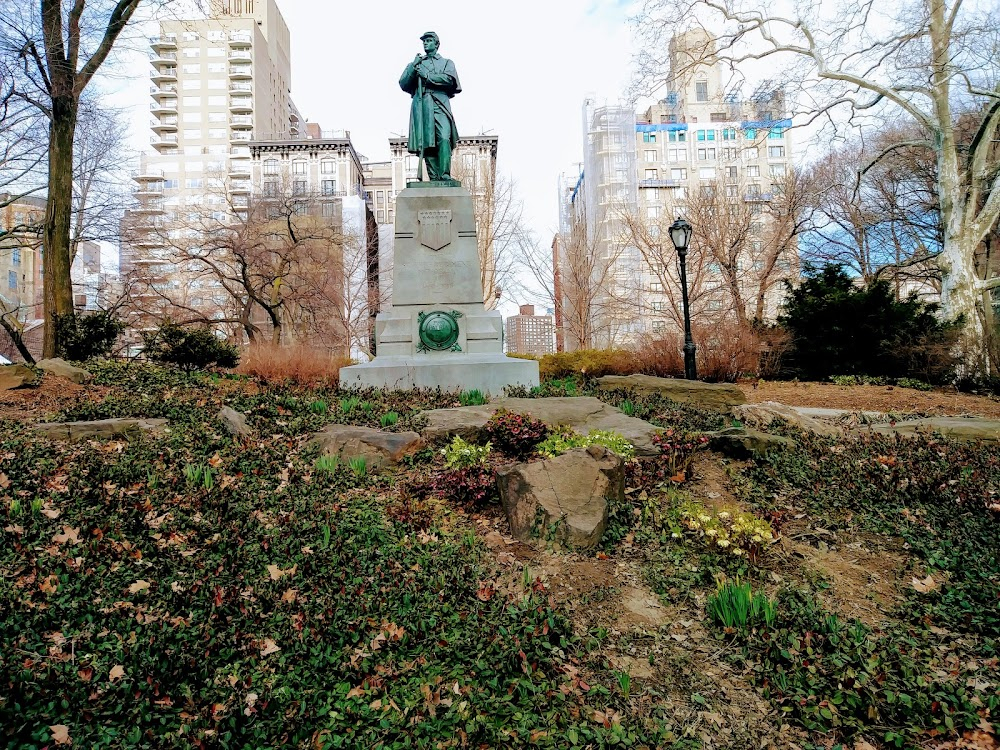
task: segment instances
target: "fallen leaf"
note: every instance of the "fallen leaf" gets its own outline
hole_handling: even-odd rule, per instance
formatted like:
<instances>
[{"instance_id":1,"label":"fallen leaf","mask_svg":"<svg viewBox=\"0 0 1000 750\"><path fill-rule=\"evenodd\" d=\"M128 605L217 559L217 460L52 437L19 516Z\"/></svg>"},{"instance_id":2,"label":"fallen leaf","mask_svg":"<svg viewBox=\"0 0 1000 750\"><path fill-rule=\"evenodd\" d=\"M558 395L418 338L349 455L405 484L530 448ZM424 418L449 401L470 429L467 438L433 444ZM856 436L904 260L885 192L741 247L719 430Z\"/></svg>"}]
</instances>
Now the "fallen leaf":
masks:
<instances>
[{"instance_id":1,"label":"fallen leaf","mask_svg":"<svg viewBox=\"0 0 1000 750\"><path fill-rule=\"evenodd\" d=\"M120 665L113 666L109 673L109 681L114 682L123 678L125 674L124 666Z\"/></svg>"},{"instance_id":2,"label":"fallen leaf","mask_svg":"<svg viewBox=\"0 0 1000 750\"><path fill-rule=\"evenodd\" d=\"M75 545L80 543L80 530L81 529L63 525L63 533L58 533L53 536L53 541L59 544L63 544L67 542L71 542Z\"/></svg>"},{"instance_id":3,"label":"fallen leaf","mask_svg":"<svg viewBox=\"0 0 1000 750\"><path fill-rule=\"evenodd\" d=\"M267 570L270 576L270 579L274 581L280 580L282 577L294 575L297 569L297 564L288 569L282 570L278 565L272 564L267 566Z\"/></svg>"},{"instance_id":4,"label":"fallen leaf","mask_svg":"<svg viewBox=\"0 0 1000 750\"><path fill-rule=\"evenodd\" d=\"M280 601L287 603L294 603L297 597L297 590L289 588L283 594Z\"/></svg>"},{"instance_id":5,"label":"fallen leaf","mask_svg":"<svg viewBox=\"0 0 1000 750\"><path fill-rule=\"evenodd\" d=\"M58 589L59 585L57 576L55 574L51 574L41 581L39 585L40 590L44 593L50 594L55 593Z\"/></svg>"},{"instance_id":6,"label":"fallen leaf","mask_svg":"<svg viewBox=\"0 0 1000 750\"><path fill-rule=\"evenodd\" d=\"M8 477L5 473L0 473L0 489L8 489L10 486L10 481Z\"/></svg>"},{"instance_id":7,"label":"fallen leaf","mask_svg":"<svg viewBox=\"0 0 1000 750\"><path fill-rule=\"evenodd\" d=\"M50 507L42 507L41 513L48 518L53 520L57 518L61 515L61 511L57 509Z\"/></svg>"},{"instance_id":8,"label":"fallen leaf","mask_svg":"<svg viewBox=\"0 0 1000 750\"><path fill-rule=\"evenodd\" d=\"M266 656L280 651L281 649L271 638L265 638L262 645L261 652L261 656Z\"/></svg>"},{"instance_id":9,"label":"fallen leaf","mask_svg":"<svg viewBox=\"0 0 1000 750\"><path fill-rule=\"evenodd\" d=\"M670 481L677 483L683 483L686 479L686 471L680 471L675 475L670 478Z\"/></svg>"},{"instance_id":10,"label":"fallen leaf","mask_svg":"<svg viewBox=\"0 0 1000 750\"><path fill-rule=\"evenodd\" d=\"M78 670L78 675L82 682L88 682L92 679L93 673L93 669L89 667Z\"/></svg>"},{"instance_id":11,"label":"fallen leaf","mask_svg":"<svg viewBox=\"0 0 1000 750\"><path fill-rule=\"evenodd\" d=\"M12 524L4 528L4 532L13 533L19 535L23 535L25 529L21 526L16 524Z\"/></svg>"},{"instance_id":12,"label":"fallen leaf","mask_svg":"<svg viewBox=\"0 0 1000 750\"><path fill-rule=\"evenodd\" d=\"M934 580L932 576L928 575L925 579L920 580L915 577L912 580L911 584L914 589L920 593L928 593L933 591L938 587L938 583Z\"/></svg>"},{"instance_id":13,"label":"fallen leaf","mask_svg":"<svg viewBox=\"0 0 1000 750\"><path fill-rule=\"evenodd\" d=\"M68 726L64 725L52 725L48 727L52 733L51 737L54 742L59 745L72 745L72 740L69 734Z\"/></svg>"},{"instance_id":14,"label":"fallen leaf","mask_svg":"<svg viewBox=\"0 0 1000 750\"><path fill-rule=\"evenodd\" d=\"M217 451L212 458L208 462L209 466L215 468L222 464L222 460L219 453Z\"/></svg>"},{"instance_id":15,"label":"fallen leaf","mask_svg":"<svg viewBox=\"0 0 1000 750\"><path fill-rule=\"evenodd\" d=\"M135 594L141 591L149 589L150 583L144 580L139 580L129 586L128 589L129 593Z\"/></svg>"},{"instance_id":16,"label":"fallen leaf","mask_svg":"<svg viewBox=\"0 0 1000 750\"><path fill-rule=\"evenodd\" d=\"M358 687L353 688L347 693L346 698L351 699L349 698L356 697L360 697L365 695L365 691L362 687L358 686Z\"/></svg>"},{"instance_id":17,"label":"fallen leaf","mask_svg":"<svg viewBox=\"0 0 1000 750\"><path fill-rule=\"evenodd\" d=\"M855 742L854 750L876 750L876 748L865 740L864 739L860 739Z\"/></svg>"}]
</instances>

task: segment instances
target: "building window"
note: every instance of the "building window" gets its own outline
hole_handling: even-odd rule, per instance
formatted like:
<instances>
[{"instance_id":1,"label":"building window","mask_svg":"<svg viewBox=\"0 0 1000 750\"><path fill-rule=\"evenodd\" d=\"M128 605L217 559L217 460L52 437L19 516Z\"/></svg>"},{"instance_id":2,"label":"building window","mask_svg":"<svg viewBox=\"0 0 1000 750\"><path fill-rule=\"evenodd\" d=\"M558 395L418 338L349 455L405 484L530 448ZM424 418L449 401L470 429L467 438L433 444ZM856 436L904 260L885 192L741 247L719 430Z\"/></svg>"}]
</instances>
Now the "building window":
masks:
<instances>
[{"instance_id":1,"label":"building window","mask_svg":"<svg viewBox=\"0 0 1000 750\"><path fill-rule=\"evenodd\" d=\"M688 176L686 168L671 168L671 180L686 180Z\"/></svg>"},{"instance_id":2,"label":"building window","mask_svg":"<svg viewBox=\"0 0 1000 750\"><path fill-rule=\"evenodd\" d=\"M186 64L182 66L182 72L186 75L201 75L201 64Z\"/></svg>"},{"instance_id":3,"label":"building window","mask_svg":"<svg viewBox=\"0 0 1000 750\"><path fill-rule=\"evenodd\" d=\"M756 129L749 128L745 130L745 139L752 141L756 139Z\"/></svg>"},{"instance_id":4,"label":"building window","mask_svg":"<svg viewBox=\"0 0 1000 750\"><path fill-rule=\"evenodd\" d=\"M646 213L647 219L657 219L660 214L660 206L647 206Z\"/></svg>"},{"instance_id":5,"label":"building window","mask_svg":"<svg viewBox=\"0 0 1000 750\"><path fill-rule=\"evenodd\" d=\"M307 170L307 162L304 160L295 160L292 164L292 173L296 175L301 175L306 174Z\"/></svg>"},{"instance_id":6,"label":"building window","mask_svg":"<svg viewBox=\"0 0 1000 750\"><path fill-rule=\"evenodd\" d=\"M275 181L266 181L263 185L263 192L265 196L270 197L274 197L278 195L278 183Z\"/></svg>"},{"instance_id":7,"label":"building window","mask_svg":"<svg viewBox=\"0 0 1000 750\"><path fill-rule=\"evenodd\" d=\"M657 156L657 150L646 150L644 154L645 160L648 163L654 163L658 161Z\"/></svg>"},{"instance_id":8,"label":"building window","mask_svg":"<svg viewBox=\"0 0 1000 750\"><path fill-rule=\"evenodd\" d=\"M700 167L699 170L699 179L716 179L716 169L713 167Z\"/></svg>"},{"instance_id":9,"label":"building window","mask_svg":"<svg viewBox=\"0 0 1000 750\"><path fill-rule=\"evenodd\" d=\"M704 102L708 101L708 81L698 81L695 85L696 102Z\"/></svg>"},{"instance_id":10,"label":"building window","mask_svg":"<svg viewBox=\"0 0 1000 750\"><path fill-rule=\"evenodd\" d=\"M335 216L336 208L336 203L332 202L327 203L322 203L322 216L327 218L331 218Z\"/></svg>"},{"instance_id":11,"label":"building window","mask_svg":"<svg viewBox=\"0 0 1000 750\"><path fill-rule=\"evenodd\" d=\"M336 172L336 162L328 159L321 161L321 174L332 174Z\"/></svg>"},{"instance_id":12,"label":"building window","mask_svg":"<svg viewBox=\"0 0 1000 750\"><path fill-rule=\"evenodd\" d=\"M759 159L759 147L749 147L744 150L744 160L750 161Z\"/></svg>"},{"instance_id":13,"label":"building window","mask_svg":"<svg viewBox=\"0 0 1000 750\"><path fill-rule=\"evenodd\" d=\"M687 153L686 148L670 148L668 151L668 161L673 162L687 162Z\"/></svg>"},{"instance_id":14,"label":"building window","mask_svg":"<svg viewBox=\"0 0 1000 750\"><path fill-rule=\"evenodd\" d=\"M722 131L722 140L727 141L735 141L737 138L737 133L736 128L724 128Z\"/></svg>"},{"instance_id":15,"label":"building window","mask_svg":"<svg viewBox=\"0 0 1000 750\"><path fill-rule=\"evenodd\" d=\"M665 302L661 301L654 301L650 303L651 310L654 312L663 312L665 309Z\"/></svg>"},{"instance_id":16,"label":"building window","mask_svg":"<svg viewBox=\"0 0 1000 750\"><path fill-rule=\"evenodd\" d=\"M661 332L666 330L666 322L662 320L653 320L651 323L651 327L652 331L657 332Z\"/></svg>"},{"instance_id":17,"label":"building window","mask_svg":"<svg viewBox=\"0 0 1000 750\"><path fill-rule=\"evenodd\" d=\"M279 162L275 159L269 159L264 162L263 167L263 175L277 175Z\"/></svg>"},{"instance_id":18,"label":"building window","mask_svg":"<svg viewBox=\"0 0 1000 750\"><path fill-rule=\"evenodd\" d=\"M10 290L17 291L17 275L15 271L12 270L8 272L8 286Z\"/></svg>"},{"instance_id":19,"label":"building window","mask_svg":"<svg viewBox=\"0 0 1000 750\"><path fill-rule=\"evenodd\" d=\"M784 128L773 128L769 131L768 136L769 139L782 139L784 136Z\"/></svg>"},{"instance_id":20,"label":"building window","mask_svg":"<svg viewBox=\"0 0 1000 750\"><path fill-rule=\"evenodd\" d=\"M706 308L710 311L721 311L723 306L721 300L709 300Z\"/></svg>"},{"instance_id":21,"label":"building window","mask_svg":"<svg viewBox=\"0 0 1000 750\"><path fill-rule=\"evenodd\" d=\"M649 292L659 293L663 293L663 284L659 281L651 281L649 287Z\"/></svg>"},{"instance_id":22,"label":"building window","mask_svg":"<svg viewBox=\"0 0 1000 750\"><path fill-rule=\"evenodd\" d=\"M645 198L648 202L657 202L659 199L659 189L655 187L651 188L646 188L642 191Z\"/></svg>"},{"instance_id":23,"label":"building window","mask_svg":"<svg viewBox=\"0 0 1000 750\"><path fill-rule=\"evenodd\" d=\"M203 187L203 180L200 178L187 178L186 181L186 188L192 189L193 188L199 188Z\"/></svg>"},{"instance_id":24,"label":"building window","mask_svg":"<svg viewBox=\"0 0 1000 750\"><path fill-rule=\"evenodd\" d=\"M759 166L755 165L747 165L745 169L745 173L747 177L756 178L760 176L760 170Z\"/></svg>"},{"instance_id":25,"label":"building window","mask_svg":"<svg viewBox=\"0 0 1000 750\"><path fill-rule=\"evenodd\" d=\"M21 253L19 248L14 248L12 252L12 265L20 265L21 261Z\"/></svg>"},{"instance_id":26,"label":"building window","mask_svg":"<svg viewBox=\"0 0 1000 750\"><path fill-rule=\"evenodd\" d=\"M644 132L643 135L643 143L656 143L656 133Z\"/></svg>"},{"instance_id":27,"label":"building window","mask_svg":"<svg viewBox=\"0 0 1000 750\"><path fill-rule=\"evenodd\" d=\"M768 156L772 159L785 157L785 150L784 146L768 146Z\"/></svg>"},{"instance_id":28,"label":"building window","mask_svg":"<svg viewBox=\"0 0 1000 750\"><path fill-rule=\"evenodd\" d=\"M702 161L709 160L716 160L716 148L698 148L698 159Z\"/></svg>"},{"instance_id":29,"label":"building window","mask_svg":"<svg viewBox=\"0 0 1000 750\"><path fill-rule=\"evenodd\" d=\"M321 184L322 194L326 196L333 196L336 192L336 180L328 179L324 179Z\"/></svg>"},{"instance_id":30,"label":"building window","mask_svg":"<svg viewBox=\"0 0 1000 750\"><path fill-rule=\"evenodd\" d=\"M769 167L771 177L784 177L786 173L786 165L782 163L783 164L771 164Z\"/></svg>"},{"instance_id":31,"label":"building window","mask_svg":"<svg viewBox=\"0 0 1000 750\"><path fill-rule=\"evenodd\" d=\"M725 193L726 197L733 198L738 197L738 186L733 184L725 185Z\"/></svg>"},{"instance_id":32,"label":"building window","mask_svg":"<svg viewBox=\"0 0 1000 750\"><path fill-rule=\"evenodd\" d=\"M644 169L645 179L652 179L654 180L658 178L658 170L654 168L652 169Z\"/></svg>"},{"instance_id":33,"label":"building window","mask_svg":"<svg viewBox=\"0 0 1000 750\"><path fill-rule=\"evenodd\" d=\"M293 195L303 195L307 192L308 184L307 180L293 180Z\"/></svg>"},{"instance_id":34,"label":"building window","mask_svg":"<svg viewBox=\"0 0 1000 750\"><path fill-rule=\"evenodd\" d=\"M670 131L668 134L668 140L671 142L686 142L686 131L680 130L682 131Z\"/></svg>"}]
</instances>

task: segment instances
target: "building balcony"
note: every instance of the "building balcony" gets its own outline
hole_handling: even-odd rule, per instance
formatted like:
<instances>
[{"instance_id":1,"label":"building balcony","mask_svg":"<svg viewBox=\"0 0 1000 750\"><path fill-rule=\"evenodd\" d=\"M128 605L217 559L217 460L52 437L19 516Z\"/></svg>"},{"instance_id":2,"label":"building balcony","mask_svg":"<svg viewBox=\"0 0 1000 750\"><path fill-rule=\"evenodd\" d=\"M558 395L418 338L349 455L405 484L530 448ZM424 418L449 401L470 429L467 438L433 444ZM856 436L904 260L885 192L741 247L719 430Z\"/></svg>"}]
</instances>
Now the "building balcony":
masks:
<instances>
[{"instance_id":1,"label":"building balcony","mask_svg":"<svg viewBox=\"0 0 1000 750\"><path fill-rule=\"evenodd\" d=\"M164 246L164 243L162 239L153 235L147 236L140 236L127 243L133 247L138 248L159 248ZM142 259L134 259L132 263L139 263Z\"/></svg>"},{"instance_id":2,"label":"building balcony","mask_svg":"<svg viewBox=\"0 0 1000 750\"><path fill-rule=\"evenodd\" d=\"M150 105L150 111L154 114L169 114L176 115L178 111L177 108L177 102L176 98L171 100L162 100L158 102L152 102Z\"/></svg>"},{"instance_id":3,"label":"building balcony","mask_svg":"<svg viewBox=\"0 0 1000 750\"><path fill-rule=\"evenodd\" d=\"M138 187L133 190L133 195L138 198L147 198L161 196L163 195L164 185L162 181L158 182L152 181L140 183Z\"/></svg>"},{"instance_id":4,"label":"building balcony","mask_svg":"<svg viewBox=\"0 0 1000 750\"><path fill-rule=\"evenodd\" d=\"M230 133L230 142L248 142L253 139L252 131L248 130L237 130Z\"/></svg>"},{"instance_id":5,"label":"building balcony","mask_svg":"<svg viewBox=\"0 0 1000 750\"><path fill-rule=\"evenodd\" d=\"M246 62L248 63L252 61L251 49L234 49L229 54L229 60L232 62Z\"/></svg>"},{"instance_id":6,"label":"building balcony","mask_svg":"<svg viewBox=\"0 0 1000 750\"><path fill-rule=\"evenodd\" d=\"M172 117L168 117L153 121L150 126L153 131L160 133L173 132L177 132L178 126L178 120L176 116Z\"/></svg>"},{"instance_id":7,"label":"building balcony","mask_svg":"<svg viewBox=\"0 0 1000 750\"><path fill-rule=\"evenodd\" d=\"M158 86L152 86L150 89L150 95L155 99L159 99L165 97L170 97L175 98L177 93L177 84L166 83Z\"/></svg>"},{"instance_id":8,"label":"building balcony","mask_svg":"<svg viewBox=\"0 0 1000 750\"><path fill-rule=\"evenodd\" d=\"M235 79L252 79L253 75L251 66L247 65L231 65L229 72L230 78Z\"/></svg>"},{"instance_id":9,"label":"building balcony","mask_svg":"<svg viewBox=\"0 0 1000 750\"><path fill-rule=\"evenodd\" d=\"M177 81L177 71L175 66L162 66L164 67L156 68L150 72L150 78L156 82L162 82Z\"/></svg>"},{"instance_id":10,"label":"building balcony","mask_svg":"<svg viewBox=\"0 0 1000 750\"><path fill-rule=\"evenodd\" d=\"M252 35L248 32L230 32L229 39L230 46L239 46L252 44Z\"/></svg>"},{"instance_id":11,"label":"building balcony","mask_svg":"<svg viewBox=\"0 0 1000 750\"><path fill-rule=\"evenodd\" d=\"M150 62L155 65L175 63L177 60L177 53L172 51L165 51L159 50L154 52L149 55Z\"/></svg>"},{"instance_id":12,"label":"building balcony","mask_svg":"<svg viewBox=\"0 0 1000 750\"><path fill-rule=\"evenodd\" d=\"M248 178L251 174L251 167L249 161L232 161L229 168L229 174L230 178L237 178L244 177Z\"/></svg>"},{"instance_id":13,"label":"building balcony","mask_svg":"<svg viewBox=\"0 0 1000 750\"><path fill-rule=\"evenodd\" d=\"M229 91L232 93L242 93L251 94L253 90L253 86L251 82L234 81L229 84Z\"/></svg>"},{"instance_id":14,"label":"building balcony","mask_svg":"<svg viewBox=\"0 0 1000 750\"><path fill-rule=\"evenodd\" d=\"M149 40L150 46L155 50L169 50L177 48L177 39L176 34L166 34L164 35L151 37Z\"/></svg>"},{"instance_id":15,"label":"building balcony","mask_svg":"<svg viewBox=\"0 0 1000 750\"><path fill-rule=\"evenodd\" d=\"M153 147L157 149L166 148L176 148L178 144L178 139L176 134L163 134L165 135L151 137L150 142Z\"/></svg>"},{"instance_id":16,"label":"building balcony","mask_svg":"<svg viewBox=\"0 0 1000 750\"><path fill-rule=\"evenodd\" d=\"M754 193L752 194L748 194L744 196L744 201L749 202L770 202L773 198L773 193Z\"/></svg>"},{"instance_id":17,"label":"building balcony","mask_svg":"<svg viewBox=\"0 0 1000 750\"><path fill-rule=\"evenodd\" d=\"M145 215L161 215L165 213L164 203L161 201L154 200L142 202L133 210L136 214Z\"/></svg>"},{"instance_id":18,"label":"building balcony","mask_svg":"<svg viewBox=\"0 0 1000 750\"><path fill-rule=\"evenodd\" d=\"M253 124L253 117L249 115L235 115L230 118L230 123L233 127L240 128L250 128Z\"/></svg>"},{"instance_id":19,"label":"building balcony","mask_svg":"<svg viewBox=\"0 0 1000 750\"><path fill-rule=\"evenodd\" d=\"M162 180L164 176L164 172L161 168L147 166L144 164L140 164L140 168L136 175L133 176L133 180L139 182L154 180Z\"/></svg>"},{"instance_id":20,"label":"building balcony","mask_svg":"<svg viewBox=\"0 0 1000 750\"><path fill-rule=\"evenodd\" d=\"M230 186L230 192L233 194L249 194L251 190L250 180L234 180Z\"/></svg>"},{"instance_id":21,"label":"building balcony","mask_svg":"<svg viewBox=\"0 0 1000 750\"><path fill-rule=\"evenodd\" d=\"M253 99L244 97L237 98L233 97L230 101L229 107L231 112L251 112L253 109Z\"/></svg>"},{"instance_id":22,"label":"building balcony","mask_svg":"<svg viewBox=\"0 0 1000 750\"><path fill-rule=\"evenodd\" d=\"M638 181L638 188L661 188L676 187L682 183L677 180L667 179L644 179Z\"/></svg>"}]
</instances>

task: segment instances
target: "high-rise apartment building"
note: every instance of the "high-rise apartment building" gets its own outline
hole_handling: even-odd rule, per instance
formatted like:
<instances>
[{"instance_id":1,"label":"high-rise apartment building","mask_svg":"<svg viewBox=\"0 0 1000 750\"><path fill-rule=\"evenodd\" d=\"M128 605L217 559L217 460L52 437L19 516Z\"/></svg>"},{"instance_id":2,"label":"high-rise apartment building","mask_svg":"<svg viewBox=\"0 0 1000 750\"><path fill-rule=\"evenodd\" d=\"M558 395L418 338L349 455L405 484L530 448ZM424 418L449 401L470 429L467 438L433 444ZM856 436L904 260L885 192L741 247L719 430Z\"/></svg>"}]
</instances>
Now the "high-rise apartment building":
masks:
<instances>
[{"instance_id":1,"label":"high-rise apartment building","mask_svg":"<svg viewBox=\"0 0 1000 750\"><path fill-rule=\"evenodd\" d=\"M151 282L148 304L153 307L159 297L185 297L185 269L177 264L169 248L170 240L193 230L185 225L209 216L222 223L233 216L244 217L249 200L251 177L250 141L256 138L283 138L298 134L302 118L290 97L290 33L274 0L211 0L207 18L161 21L158 35L150 40L151 153L143 155L139 172L134 176L136 205L124 222L127 239L122 248L121 267L123 275L140 272ZM207 310L219 302L220 294L197 294Z\"/></svg>"},{"instance_id":2,"label":"high-rise apartment building","mask_svg":"<svg viewBox=\"0 0 1000 750\"><path fill-rule=\"evenodd\" d=\"M667 96L638 116L627 106L599 106L589 99L584 106L585 155L582 171L562 177L559 249L564 319L578 304L566 279L573 274L573 264L587 268L599 290L593 303L584 304L589 346L610 346L634 340L640 334L662 334L677 329L679 321L676 262L666 229L681 214L695 225L695 240L688 258L692 308L702 322L716 322L731 314L741 320L775 316L781 298L782 280L797 276L798 264L794 236L784 236L788 219L782 204L790 177L792 152L791 128L781 88L765 83L748 98L725 86L722 67L713 60L715 40L700 28L675 37L670 44L671 71L666 82Z\"/></svg>"},{"instance_id":3,"label":"high-rise apartment building","mask_svg":"<svg viewBox=\"0 0 1000 750\"><path fill-rule=\"evenodd\" d=\"M549 354L555 351L555 327L553 314L535 315L534 305L520 305L518 314L507 318L505 322L506 329L505 333L506 349L508 353L539 355Z\"/></svg>"}]
</instances>

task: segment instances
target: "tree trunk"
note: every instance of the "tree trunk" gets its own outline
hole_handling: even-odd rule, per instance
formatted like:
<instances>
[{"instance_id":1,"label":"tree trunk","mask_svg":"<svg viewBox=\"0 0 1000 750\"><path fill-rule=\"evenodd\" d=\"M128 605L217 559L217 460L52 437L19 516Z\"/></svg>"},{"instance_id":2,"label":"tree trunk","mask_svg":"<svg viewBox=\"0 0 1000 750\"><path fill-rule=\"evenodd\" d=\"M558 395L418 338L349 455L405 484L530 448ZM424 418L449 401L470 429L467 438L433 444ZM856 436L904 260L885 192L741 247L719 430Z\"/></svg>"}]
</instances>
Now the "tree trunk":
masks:
<instances>
[{"instance_id":1,"label":"tree trunk","mask_svg":"<svg viewBox=\"0 0 1000 750\"><path fill-rule=\"evenodd\" d=\"M71 96L53 97L50 127L48 191L47 211L43 243L44 251L43 265L44 329L43 358L56 357L58 350L56 324L57 318L74 315L71 275L70 248L73 190L73 147L79 104Z\"/></svg>"},{"instance_id":2,"label":"tree trunk","mask_svg":"<svg viewBox=\"0 0 1000 750\"><path fill-rule=\"evenodd\" d=\"M4 316L0 314L0 325L8 334L16 348L26 363L31 364L35 364L35 359L25 344L20 330L14 325Z\"/></svg>"},{"instance_id":3,"label":"tree trunk","mask_svg":"<svg viewBox=\"0 0 1000 750\"><path fill-rule=\"evenodd\" d=\"M942 273L941 305L946 317L954 320L961 316L965 318L959 345L963 356L963 369L968 373L983 373L987 371L986 338L983 312L980 308L982 294L977 288L977 278L974 259L975 247L959 233L946 231L943 250L939 261Z\"/></svg>"}]
</instances>

